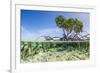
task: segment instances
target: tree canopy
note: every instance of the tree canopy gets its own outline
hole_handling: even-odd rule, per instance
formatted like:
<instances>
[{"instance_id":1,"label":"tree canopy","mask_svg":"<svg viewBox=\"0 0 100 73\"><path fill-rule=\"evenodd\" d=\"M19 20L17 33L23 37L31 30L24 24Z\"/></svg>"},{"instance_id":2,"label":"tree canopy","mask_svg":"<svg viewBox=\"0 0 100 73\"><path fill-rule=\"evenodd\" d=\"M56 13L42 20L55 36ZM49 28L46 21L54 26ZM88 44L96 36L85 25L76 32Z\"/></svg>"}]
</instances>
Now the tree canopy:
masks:
<instances>
[{"instance_id":1,"label":"tree canopy","mask_svg":"<svg viewBox=\"0 0 100 73\"><path fill-rule=\"evenodd\" d=\"M70 35L72 31L77 34L78 33L82 32L83 30L83 25L82 21L76 18L65 18L64 16L60 15L56 17L55 20L56 23L58 27L63 29L64 37L67 41L68 37L68 35Z\"/></svg>"}]
</instances>

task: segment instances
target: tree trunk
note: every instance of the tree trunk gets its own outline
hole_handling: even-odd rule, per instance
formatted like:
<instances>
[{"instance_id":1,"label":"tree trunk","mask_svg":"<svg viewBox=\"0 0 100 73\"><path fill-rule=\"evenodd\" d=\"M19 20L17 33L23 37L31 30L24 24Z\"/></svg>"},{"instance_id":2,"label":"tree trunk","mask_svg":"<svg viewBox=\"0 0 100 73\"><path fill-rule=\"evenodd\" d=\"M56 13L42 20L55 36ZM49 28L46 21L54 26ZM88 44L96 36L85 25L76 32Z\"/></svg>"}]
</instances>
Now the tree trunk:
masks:
<instances>
[{"instance_id":1,"label":"tree trunk","mask_svg":"<svg viewBox=\"0 0 100 73\"><path fill-rule=\"evenodd\" d=\"M63 33L64 36L63 37L64 41L67 40L67 36L64 29L63 30L64 35Z\"/></svg>"}]
</instances>

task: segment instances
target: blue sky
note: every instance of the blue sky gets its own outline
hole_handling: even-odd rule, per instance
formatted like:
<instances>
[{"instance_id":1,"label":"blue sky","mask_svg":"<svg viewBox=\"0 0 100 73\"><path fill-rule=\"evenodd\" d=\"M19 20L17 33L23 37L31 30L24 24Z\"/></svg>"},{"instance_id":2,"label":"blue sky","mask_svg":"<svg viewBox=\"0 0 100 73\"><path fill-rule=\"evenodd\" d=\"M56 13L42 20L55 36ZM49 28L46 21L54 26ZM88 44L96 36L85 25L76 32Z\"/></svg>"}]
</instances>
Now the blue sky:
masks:
<instances>
[{"instance_id":1,"label":"blue sky","mask_svg":"<svg viewBox=\"0 0 100 73\"><path fill-rule=\"evenodd\" d=\"M24 40L29 40L27 41L31 40L31 41L33 40L44 39L40 37L43 36L52 36L50 37L58 36L62 37L62 33L63 34L61 29L57 27L55 21L55 17L61 15L65 17L66 18L77 18L82 21L84 26L83 29L85 31L89 32L90 28L89 27L90 23L89 22L90 18L89 20L89 13L85 13L73 12L61 12L51 11L47 11L31 10L21 10L21 39Z\"/></svg>"}]
</instances>

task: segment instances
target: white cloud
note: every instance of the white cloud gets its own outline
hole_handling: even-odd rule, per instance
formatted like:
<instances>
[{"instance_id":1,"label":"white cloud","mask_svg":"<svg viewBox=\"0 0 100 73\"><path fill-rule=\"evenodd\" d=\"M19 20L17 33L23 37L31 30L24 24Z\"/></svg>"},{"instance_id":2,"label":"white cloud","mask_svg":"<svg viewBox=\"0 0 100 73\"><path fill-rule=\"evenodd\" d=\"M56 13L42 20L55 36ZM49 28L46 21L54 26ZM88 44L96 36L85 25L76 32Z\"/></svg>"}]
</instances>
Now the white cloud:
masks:
<instances>
[{"instance_id":1,"label":"white cloud","mask_svg":"<svg viewBox=\"0 0 100 73\"><path fill-rule=\"evenodd\" d=\"M31 32L26 29L23 27L22 27L21 31L22 29L21 34L21 36L22 40L29 41L31 41L36 40L34 41L40 40L38 41L43 40L45 40L43 36L47 36L54 37L56 36L61 37L62 35L62 30L58 28L52 28L40 30L36 32Z\"/></svg>"},{"instance_id":2,"label":"white cloud","mask_svg":"<svg viewBox=\"0 0 100 73\"><path fill-rule=\"evenodd\" d=\"M44 36L57 37L62 37L63 33L62 29L56 28L52 28L40 30L34 32L34 31L31 32L23 27L20 28L22 28L21 31L21 40L28 41L39 41L43 40L41 41L45 40ZM79 34L83 35L86 35L88 33L85 32L83 32Z\"/></svg>"},{"instance_id":3,"label":"white cloud","mask_svg":"<svg viewBox=\"0 0 100 73\"><path fill-rule=\"evenodd\" d=\"M62 30L57 28L48 28L50 29L46 29L39 31L39 34L41 34L41 36L49 36L53 37L56 36L60 36L61 33L62 35Z\"/></svg>"}]
</instances>

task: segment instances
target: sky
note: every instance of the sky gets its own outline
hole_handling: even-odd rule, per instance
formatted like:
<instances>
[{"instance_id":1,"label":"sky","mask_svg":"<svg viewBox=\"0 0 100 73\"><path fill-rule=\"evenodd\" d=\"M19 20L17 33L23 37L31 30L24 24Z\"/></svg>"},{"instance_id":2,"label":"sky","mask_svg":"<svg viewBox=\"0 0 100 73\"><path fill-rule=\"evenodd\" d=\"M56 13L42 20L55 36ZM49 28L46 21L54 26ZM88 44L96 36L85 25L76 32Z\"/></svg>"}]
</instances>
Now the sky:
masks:
<instances>
[{"instance_id":1,"label":"sky","mask_svg":"<svg viewBox=\"0 0 100 73\"><path fill-rule=\"evenodd\" d=\"M89 34L90 27L89 29L90 25L89 27L90 24L89 19L90 21L89 14L90 13L84 13L80 12L82 13L76 12L63 12L51 11L47 11L31 10L21 10L21 15L20 13L21 19L21 40L28 41L40 40L44 40L43 36L49 36L53 37L57 36L62 37L63 32L62 29L58 28L55 22L55 18L60 15L64 16L66 18L77 18L83 22L83 31L87 31Z\"/></svg>"}]
</instances>

